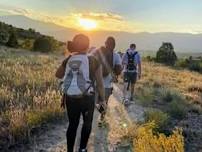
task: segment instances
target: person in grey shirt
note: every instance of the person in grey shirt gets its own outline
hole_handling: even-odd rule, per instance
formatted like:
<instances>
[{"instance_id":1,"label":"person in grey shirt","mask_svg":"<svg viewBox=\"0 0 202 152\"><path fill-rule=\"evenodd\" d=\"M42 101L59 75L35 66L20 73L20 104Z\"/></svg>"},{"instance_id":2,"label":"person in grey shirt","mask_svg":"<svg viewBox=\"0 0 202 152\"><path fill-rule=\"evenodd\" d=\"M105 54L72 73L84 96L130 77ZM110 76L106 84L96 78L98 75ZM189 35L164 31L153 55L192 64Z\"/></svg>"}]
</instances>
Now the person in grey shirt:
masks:
<instances>
[{"instance_id":1,"label":"person in grey shirt","mask_svg":"<svg viewBox=\"0 0 202 152\"><path fill-rule=\"evenodd\" d=\"M123 69L124 75L124 80L125 84L124 85L124 89L123 93L124 95L123 99L126 103L130 101L133 101L134 90L136 81L141 78L141 59L140 55L136 50L136 46L135 44L131 44L130 47L123 56L122 61L123 67L124 65L124 71ZM125 95L128 94L125 92L129 90L130 87L130 100L126 99Z\"/></svg>"}]
</instances>

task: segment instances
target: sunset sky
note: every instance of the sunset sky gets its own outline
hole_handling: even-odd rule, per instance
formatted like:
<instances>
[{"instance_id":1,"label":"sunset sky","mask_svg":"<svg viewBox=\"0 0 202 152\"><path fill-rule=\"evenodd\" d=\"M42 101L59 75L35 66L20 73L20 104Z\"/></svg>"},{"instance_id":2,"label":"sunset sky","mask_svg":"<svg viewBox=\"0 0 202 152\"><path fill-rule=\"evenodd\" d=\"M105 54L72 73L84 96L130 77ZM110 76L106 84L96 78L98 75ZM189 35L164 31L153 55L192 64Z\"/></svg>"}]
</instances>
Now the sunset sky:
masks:
<instances>
[{"instance_id":1,"label":"sunset sky","mask_svg":"<svg viewBox=\"0 0 202 152\"><path fill-rule=\"evenodd\" d=\"M122 31L133 32L179 32L198 33L202 33L202 0L134 0L0 0L0 15L23 15L35 19L53 23L72 28L90 30L88 29L97 30ZM87 24L85 20L82 19L87 19Z\"/></svg>"}]
</instances>

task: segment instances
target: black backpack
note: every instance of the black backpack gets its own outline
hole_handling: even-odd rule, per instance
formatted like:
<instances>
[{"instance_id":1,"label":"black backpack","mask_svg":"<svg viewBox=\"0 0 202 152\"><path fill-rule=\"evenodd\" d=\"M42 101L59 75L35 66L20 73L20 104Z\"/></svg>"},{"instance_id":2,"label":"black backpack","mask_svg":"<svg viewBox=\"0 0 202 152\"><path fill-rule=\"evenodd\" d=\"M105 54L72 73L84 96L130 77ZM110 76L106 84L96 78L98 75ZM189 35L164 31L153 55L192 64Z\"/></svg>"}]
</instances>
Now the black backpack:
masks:
<instances>
[{"instance_id":1,"label":"black backpack","mask_svg":"<svg viewBox=\"0 0 202 152\"><path fill-rule=\"evenodd\" d=\"M138 52L132 53L131 55L128 51L127 53L128 59L127 69L128 71L132 71L136 70L135 56Z\"/></svg>"}]
</instances>

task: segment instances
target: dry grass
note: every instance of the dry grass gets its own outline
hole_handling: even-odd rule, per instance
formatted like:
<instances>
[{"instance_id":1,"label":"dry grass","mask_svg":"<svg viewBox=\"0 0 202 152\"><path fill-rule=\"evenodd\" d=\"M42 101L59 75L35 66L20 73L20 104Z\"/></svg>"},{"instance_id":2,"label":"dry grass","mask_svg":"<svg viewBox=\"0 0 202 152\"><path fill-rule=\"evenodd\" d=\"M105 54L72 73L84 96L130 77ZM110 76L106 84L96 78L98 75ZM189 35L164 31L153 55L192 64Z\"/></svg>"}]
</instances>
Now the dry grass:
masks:
<instances>
[{"instance_id":1,"label":"dry grass","mask_svg":"<svg viewBox=\"0 0 202 152\"><path fill-rule=\"evenodd\" d=\"M5 145L9 143L12 144L22 141L27 140L29 137L30 132L33 128L37 127L41 124L50 120L61 118L63 112L60 108L60 94L57 88L57 83L54 74L56 63L57 62L55 58L50 56L40 55L35 56L33 55L26 55L11 53L7 52L7 53L0 52L0 85L1 83L0 92L0 139L0 144L2 143Z\"/></svg>"},{"instance_id":2,"label":"dry grass","mask_svg":"<svg viewBox=\"0 0 202 152\"><path fill-rule=\"evenodd\" d=\"M177 92L186 98L186 100L190 103L198 104L202 106L202 98L201 93L202 83L202 75L198 73L189 71L187 70L179 70L158 64L150 62L143 62L143 75L136 88L140 88L140 90L144 90L147 89L147 92L152 92L152 90L148 91L148 89L160 88L164 89L163 88L172 90L172 92ZM137 94L139 93L138 91Z\"/></svg>"}]
</instances>

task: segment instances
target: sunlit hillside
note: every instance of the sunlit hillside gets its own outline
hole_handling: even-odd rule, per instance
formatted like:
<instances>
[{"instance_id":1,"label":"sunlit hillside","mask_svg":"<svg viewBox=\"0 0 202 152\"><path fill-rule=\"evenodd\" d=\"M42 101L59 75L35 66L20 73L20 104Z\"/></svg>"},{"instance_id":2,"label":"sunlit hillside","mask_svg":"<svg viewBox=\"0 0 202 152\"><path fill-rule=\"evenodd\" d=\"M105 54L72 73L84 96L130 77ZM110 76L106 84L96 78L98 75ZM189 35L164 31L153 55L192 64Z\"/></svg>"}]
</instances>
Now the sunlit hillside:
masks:
<instances>
[{"instance_id":1,"label":"sunlit hillside","mask_svg":"<svg viewBox=\"0 0 202 152\"><path fill-rule=\"evenodd\" d=\"M144 118L145 120L143 124L136 123L130 118L125 110L124 106L112 102L112 111L108 110L108 128L110 129L109 138L113 141L130 143L133 142L132 149L142 152L154 151L157 149L165 151L170 149L172 151L173 146L180 152L184 151L184 145L187 152L195 151L200 149L202 135L201 126L202 119L201 110L202 103L201 94L201 86L202 78L201 74L184 70L173 69L163 65L144 61L143 64L143 75L141 80L137 83L136 90L135 104L142 106L145 111ZM43 55L43 54L6 48L2 46L0 53L1 62L0 75L0 81L1 85L0 92L0 107L1 111L0 122L0 147L5 148L17 144L26 142L31 140L36 128L40 129L42 125L64 118L63 110L60 107L60 102L61 96L58 88L58 84L54 76L55 69L61 61L58 59L61 57L54 55ZM145 145L151 145L145 147L141 144L144 140ZM128 126L120 124L123 120ZM120 88L122 88L122 81L120 78ZM114 112L121 113L116 116ZM114 106L118 108L113 111ZM176 131L175 127L179 128Z\"/></svg>"}]
</instances>

